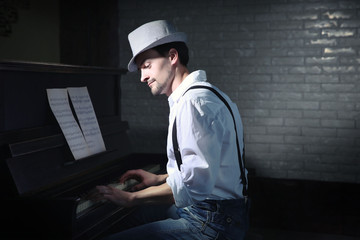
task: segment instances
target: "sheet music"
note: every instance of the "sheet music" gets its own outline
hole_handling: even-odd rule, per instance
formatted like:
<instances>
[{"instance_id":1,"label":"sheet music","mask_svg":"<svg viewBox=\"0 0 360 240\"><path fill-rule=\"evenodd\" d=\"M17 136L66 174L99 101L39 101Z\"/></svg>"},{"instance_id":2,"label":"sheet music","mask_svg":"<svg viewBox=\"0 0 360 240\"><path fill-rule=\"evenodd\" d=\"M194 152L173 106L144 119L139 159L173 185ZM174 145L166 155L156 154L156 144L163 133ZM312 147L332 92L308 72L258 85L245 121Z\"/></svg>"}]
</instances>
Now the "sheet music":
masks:
<instances>
[{"instance_id":1,"label":"sheet music","mask_svg":"<svg viewBox=\"0 0 360 240\"><path fill-rule=\"evenodd\" d=\"M77 160L106 150L92 104L86 87L81 88L55 89L47 89L47 93L50 106L59 124L67 142L76 161ZM80 128L72 112L68 96L68 92L71 93L71 97L73 105L81 126Z\"/></svg>"},{"instance_id":2,"label":"sheet music","mask_svg":"<svg viewBox=\"0 0 360 240\"><path fill-rule=\"evenodd\" d=\"M105 146L97 120L92 103L88 92L87 87L83 87L79 88L67 88L69 94L76 113L78 119L87 144L92 154L98 153L106 150Z\"/></svg>"},{"instance_id":3,"label":"sheet music","mask_svg":"<svg viewBox=\"0 0 360 240\"><path fill-rule=\"evenodd\" d=\"M73 115L69 103L67 89L47 89L47 93L49 101L50 106L59 124L69 146L73 154L73 155L76 160L90 155L90 152L80 128Z\"/></svg>"}]
</instances>

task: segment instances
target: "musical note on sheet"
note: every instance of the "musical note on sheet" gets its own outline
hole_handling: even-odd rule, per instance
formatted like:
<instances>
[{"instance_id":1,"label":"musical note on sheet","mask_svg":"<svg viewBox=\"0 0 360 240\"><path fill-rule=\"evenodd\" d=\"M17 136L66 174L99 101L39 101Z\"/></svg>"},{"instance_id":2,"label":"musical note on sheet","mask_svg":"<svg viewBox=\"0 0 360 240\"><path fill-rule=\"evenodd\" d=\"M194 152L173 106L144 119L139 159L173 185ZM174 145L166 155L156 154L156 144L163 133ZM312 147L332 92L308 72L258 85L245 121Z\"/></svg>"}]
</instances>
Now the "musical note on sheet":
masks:
<instances>
[{"instance_id":1,"label":"musical note on sheet","mask_svg":"<svg viewBox=\"0 0 360 240\"><path fill-rule=\"evenodd\" d=\"M47 89L48 100L53 113L59 124L67 142L73 155L76 160L101 152L106 150L105 145L100 130L92 104L86 87L80 88L56 89ZM76 120L71 109L68 94L69 93L77 116L80 124L80 127Z\"/></svg>"}]
</instances>

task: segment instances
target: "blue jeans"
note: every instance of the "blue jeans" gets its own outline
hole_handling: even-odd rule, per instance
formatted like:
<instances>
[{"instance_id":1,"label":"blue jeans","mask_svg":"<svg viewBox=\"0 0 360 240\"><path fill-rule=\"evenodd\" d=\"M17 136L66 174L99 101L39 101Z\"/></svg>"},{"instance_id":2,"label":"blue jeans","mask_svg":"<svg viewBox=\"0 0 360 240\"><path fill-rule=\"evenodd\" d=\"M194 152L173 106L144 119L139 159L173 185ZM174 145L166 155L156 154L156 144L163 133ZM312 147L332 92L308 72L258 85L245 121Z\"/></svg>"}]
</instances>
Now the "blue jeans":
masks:
<instances>
[{"instance_id":1,"label":"blue jeans","mask_svg":"<svg viewBox=\"0 0 360 240\"><path fill-rule=\"evenodd\" d=\"M162 239L166 240L173 239L202 239L206 240L215 239L236 239L240 240L244 238L249 226L249 203L242 199L226 200L220 201L208 200L200 202L188 207L182 208L177 208L173 205L169 206L150 206L144 207L138 210L127 223L137 226L110 236L105 240L136 239Z\"/></svg>"}]
</instances>

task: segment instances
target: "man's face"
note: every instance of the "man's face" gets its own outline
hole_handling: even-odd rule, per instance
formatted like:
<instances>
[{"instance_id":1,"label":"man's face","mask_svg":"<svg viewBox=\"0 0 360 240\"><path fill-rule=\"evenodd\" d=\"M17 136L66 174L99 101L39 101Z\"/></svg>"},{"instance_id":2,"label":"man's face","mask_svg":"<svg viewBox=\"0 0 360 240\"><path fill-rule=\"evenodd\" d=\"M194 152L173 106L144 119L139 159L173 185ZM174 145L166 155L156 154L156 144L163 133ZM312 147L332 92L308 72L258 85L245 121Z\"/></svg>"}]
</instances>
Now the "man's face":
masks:
<instances>
[{"instance_id":1,"label":"man's face","mask_svg":"<svg viewBox=\"0 0 360 240\"><path fill-rule=\"evenodd\" d=\"M165 56L161 56L158 52L152 49L150 49L140 54L136 58L136 63L141 74L141 82L147 83L150 88L153 95L166 94L168 97L172 92L171 88L171 84L174 78L174 72L173 74L170 58Z\"/></svg>"}]
</instances>

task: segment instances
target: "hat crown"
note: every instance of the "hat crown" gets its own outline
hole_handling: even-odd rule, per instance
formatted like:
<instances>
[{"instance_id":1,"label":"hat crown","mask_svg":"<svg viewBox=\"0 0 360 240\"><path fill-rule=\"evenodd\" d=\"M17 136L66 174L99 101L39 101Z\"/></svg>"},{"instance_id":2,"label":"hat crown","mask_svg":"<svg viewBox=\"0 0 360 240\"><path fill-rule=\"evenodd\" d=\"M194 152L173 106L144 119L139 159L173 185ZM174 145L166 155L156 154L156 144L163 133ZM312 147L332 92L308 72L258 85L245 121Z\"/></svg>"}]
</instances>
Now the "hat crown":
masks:
<instances>
[{"instance_id":1,"label":"hat crown","mask_svg":"<svg viewBox=\"0 0 360 240\"><path fill-rule=\"evenodd\" d=\"M139 27L133 31L128 35L128 39L132 50L133 56L129 63L128 67L129 71L134 71L137 69L134 61L137 55L144 51L162 44L179 41L186 42L186 37L185 33L177 32L176 28L167 20L159 20L147 23Z\"/></svg>"},{"instance_id":2,"label":"hat crown","mask_svg":"<svg viewBox=\"0 0 360 240\"><path fill-rule=\"evenodd\" d=\"M132 49L132 53L135 54L141 49L158 40L173 33L176 33L176 30L174 26L169 22L165 20L159 20L153 22L147 23L134 30L134 31L129 34L128 38Z\"/></svg>"}]
</instances>

